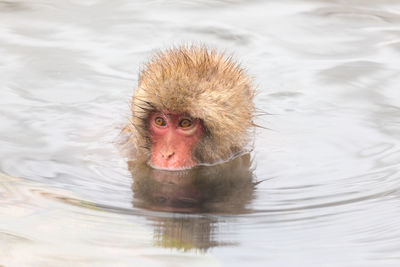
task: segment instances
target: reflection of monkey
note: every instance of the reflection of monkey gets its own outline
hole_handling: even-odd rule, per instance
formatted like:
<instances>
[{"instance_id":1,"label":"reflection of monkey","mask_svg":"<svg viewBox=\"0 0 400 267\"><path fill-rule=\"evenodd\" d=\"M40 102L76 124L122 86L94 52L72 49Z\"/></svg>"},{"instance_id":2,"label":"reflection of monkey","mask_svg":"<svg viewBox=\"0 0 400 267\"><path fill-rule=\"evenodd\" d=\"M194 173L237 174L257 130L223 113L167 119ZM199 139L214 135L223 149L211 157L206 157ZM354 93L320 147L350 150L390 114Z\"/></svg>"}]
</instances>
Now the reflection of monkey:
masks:
<instances>
[{"instance_id":1,"label":"reflection of monkey","mask_svg":"<svg viewBox=\"0 0 400 267\"><path fill-rule=\"evenodd\" d=\"M253 127L254 107L253 99L255 92L252 86L252 81L242 68L228 57L203 47L192 46L176 48L161 52L146 64L139 77L139 82L132 101L132 115L131 124L124 129L132 135L130 142L134 143L137 151L137 155L146 155L150 153L150 164L161 169L188 169L200 163L212 163L225 161L243 151L249 140L249 130Z\"/></svg>"},{"instance_id":2,"label":"reflection of monkey","mask_svg":"<svg viewBox=\"0 0 400 267\"><path fill-rule=\"evenodd\" d=\"M145 164L136 164L136 162L129 162L129 168L132 174L134 180L133 189L135 200L135 206L156 210L179 212L195 212L242 213L247 211L245 206L251 199L253 188L252 173L250 169L250 155L246 154L226 163L212 166L199 166L189 170L175 171L159 170L150 168Z\"/></svg>"},{"instance_id":3,"label":"reflection of monkey","mask_svg":"<svg viewBox=\"0 0 400 267\"><path fill-rule=\"evenodd\" d=\"M189 170L177 171L156 170L149 167L144 163L129 162L129 169L134 180L132 188L134 195L134 206L151 210L185 213L225 213L234 214L248 212L247 207L253 197L254 185L252 173L250 168L251 162L249 153L225 163L213 166L198 166ZM214 225L218 221L212 221L209 216L188 216L180 215L176 216L156 217L151 219L155 221L155 237L158 245L180 248L191 248L206 249L213 246L221 245L213 239Z\"/></svg>"}]
</instances>

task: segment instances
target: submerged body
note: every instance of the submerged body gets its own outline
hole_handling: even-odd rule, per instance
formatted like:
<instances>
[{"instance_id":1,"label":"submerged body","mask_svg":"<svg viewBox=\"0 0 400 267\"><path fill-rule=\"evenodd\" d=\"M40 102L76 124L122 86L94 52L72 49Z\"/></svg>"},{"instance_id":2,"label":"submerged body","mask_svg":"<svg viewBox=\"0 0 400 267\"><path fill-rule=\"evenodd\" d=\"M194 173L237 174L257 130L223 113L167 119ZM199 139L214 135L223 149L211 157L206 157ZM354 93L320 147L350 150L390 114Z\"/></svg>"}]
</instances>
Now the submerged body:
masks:
<instances>
[{"instance_id":1,"label":"submerged body","mask_svg":"<svg viewBox=\"0 0 400 267\"><path fill-rule=\"evenodd\" d=\"M192 46L176 48L161 52L146 64L139 77L139 82L132 101L132 116L131 123L128 129L132 132L135 145L138 155L148 155L150 165L157 168L178 170L190 168L200 163L206 163L210 164L227 160L231 157L241 153L249 141L249 132L254 125L252 121L255 110L253 100L255 91L252 85L252 80L239 65L224 55L205 48Z\"/></svg>"}]
</instances>

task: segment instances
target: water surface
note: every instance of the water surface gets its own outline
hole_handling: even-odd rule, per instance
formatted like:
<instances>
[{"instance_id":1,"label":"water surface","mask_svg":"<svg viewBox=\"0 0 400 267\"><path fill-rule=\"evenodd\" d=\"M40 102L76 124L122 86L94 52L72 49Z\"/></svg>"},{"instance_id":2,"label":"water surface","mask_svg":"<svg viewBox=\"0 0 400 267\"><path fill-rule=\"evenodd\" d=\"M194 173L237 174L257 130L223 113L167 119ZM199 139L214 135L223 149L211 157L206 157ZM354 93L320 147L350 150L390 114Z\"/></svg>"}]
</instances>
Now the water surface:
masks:
<instances>
[{"instance_id":1,"label":"water surface","mask_svg":"<svg viewBox=\"0 0 400 267\"><path fill-rule=\"evenodd\" d=\"M0 175L0 266L149 266L392 266L400 265L400 3L393 0L367 1L356 0L346 1L299 0L287 1L122 1L35 1L0 1L0 172L7 175ZM128 121L130 98L136 85L139 68L157 50L182 43L202 43L234 54L255 78L259 92L256 99L257 108L269 114L259 117L256 123L268 129L257 129L253 153L220 166L177 173L155 171L145 166L135 165L120 153L117 143L120 131Z\"/></svg>"}]
</instances>

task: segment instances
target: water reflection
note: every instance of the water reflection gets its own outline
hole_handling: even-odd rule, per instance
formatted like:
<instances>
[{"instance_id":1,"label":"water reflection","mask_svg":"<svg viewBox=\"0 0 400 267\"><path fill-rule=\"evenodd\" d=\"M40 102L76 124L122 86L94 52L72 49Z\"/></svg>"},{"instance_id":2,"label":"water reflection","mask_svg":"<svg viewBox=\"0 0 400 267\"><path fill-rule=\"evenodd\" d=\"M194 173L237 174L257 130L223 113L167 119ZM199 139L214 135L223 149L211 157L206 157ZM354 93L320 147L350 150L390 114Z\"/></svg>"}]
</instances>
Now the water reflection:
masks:
<instances>
[{"instance_id":1,"label":"water reflection","mask_svg":"<svg viewBox=\"0 0 400 267\"><path fill-rule=\"evenodd\" d=\"M160 246L177 248L186 250L194 248L202 250L223 244L215 240L216 225L218 221L216 217L209 214L235 214L249 212L248 205L253 197L255 184L251 166L251 158L248 153L229 162L214 166L200 166L190 170L180 171L174 171L156 170L149 167L143 162L129 161L128 166L134 180L132 188L134 195L133 203L134 207L157 211L174 212L164 216L148 216L149 220L153 221L155 243Z\"/></svg>"}]
</instances>

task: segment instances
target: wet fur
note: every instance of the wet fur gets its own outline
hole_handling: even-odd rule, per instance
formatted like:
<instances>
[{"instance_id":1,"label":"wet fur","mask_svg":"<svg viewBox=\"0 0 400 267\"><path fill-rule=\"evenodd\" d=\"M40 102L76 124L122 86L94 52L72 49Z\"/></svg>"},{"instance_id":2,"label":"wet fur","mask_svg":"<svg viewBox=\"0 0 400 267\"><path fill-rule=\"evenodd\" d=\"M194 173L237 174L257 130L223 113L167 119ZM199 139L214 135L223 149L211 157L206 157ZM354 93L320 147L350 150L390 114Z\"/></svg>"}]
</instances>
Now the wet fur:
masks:
<instances>
[{"instance_id":1,"label":"wet fur","mask_svg":"<svg viewBox=\"0 0 400 267\"><path fill-rule=\"evenodd\" d=\"M205 134L195 147L195 156L199 163L213 163L226 160L242 151L249 141L250 131L254 127L253 121L255 110L253 100L255 91L252 85L252 80L240 66L229 57L205 47L191 46L183 46L159 52L145 65L139 76L139 83L132 100L132 114L131 123L127 128L132 134L137 151L141 154L150 152L151 144L148 128L148 119L150 112L167 110L171 112L186 113L192 117L201 119L205 127Z\"/></svg>"}]
</instances>

